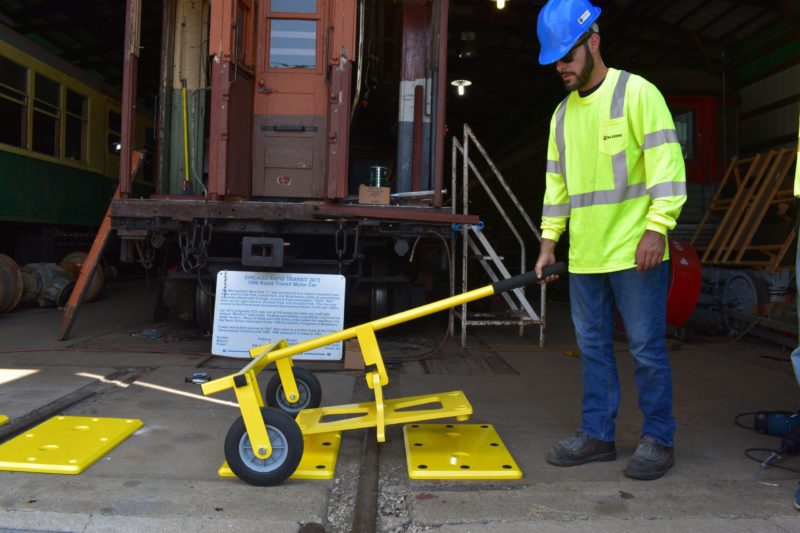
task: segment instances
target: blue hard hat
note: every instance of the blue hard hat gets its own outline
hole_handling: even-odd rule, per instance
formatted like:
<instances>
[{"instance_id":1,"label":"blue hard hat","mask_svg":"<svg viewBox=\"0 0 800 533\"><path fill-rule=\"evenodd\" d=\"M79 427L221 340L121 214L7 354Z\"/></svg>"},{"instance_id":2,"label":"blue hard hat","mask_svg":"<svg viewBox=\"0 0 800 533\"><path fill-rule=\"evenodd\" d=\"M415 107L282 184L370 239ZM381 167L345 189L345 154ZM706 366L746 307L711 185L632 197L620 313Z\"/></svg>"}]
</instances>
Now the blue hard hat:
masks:
<instances>
[{"instance_id":1,"label":"blue hard hat","mask_svg":"<svg viewBox=\"0 0 800 533\"><path fill-rule=\"evenodd\" d=\"M601 9L586 0L549 0L539 13L537 23L537 34L541 47L539 58L540 64L545 65L554 63L566 55L570 50L597 19L601 13Z\"/></svg>"}]
</instances>

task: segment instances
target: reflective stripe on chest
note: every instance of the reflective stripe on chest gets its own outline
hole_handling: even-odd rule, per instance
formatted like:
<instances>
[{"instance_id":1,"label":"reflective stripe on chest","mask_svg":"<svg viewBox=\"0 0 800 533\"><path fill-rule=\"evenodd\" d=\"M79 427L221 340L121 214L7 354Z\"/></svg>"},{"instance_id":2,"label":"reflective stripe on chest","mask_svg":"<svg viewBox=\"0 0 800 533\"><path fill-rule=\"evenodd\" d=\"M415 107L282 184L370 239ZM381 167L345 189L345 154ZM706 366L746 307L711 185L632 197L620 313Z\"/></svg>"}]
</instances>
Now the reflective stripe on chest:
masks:
<instances>
[{"instance_id":1,"label":"reflective stripe on chest","mask_svg":"<svg viewBox=\"0 0 800 533\"><path fill-rule=\"evenodd\" d=\"M611 157L614 179L614 188L610 190L593 191L569 196L571 208L617 203L647 194L646 185L642 183L629 186L626 150L628 142L627 121L624 115L626 89L630 76L629 72L621 71L613 92L608 120L601 122L599 129L598 149ZM556 117L556 143L559 155L559 166L567 191L569 190L565 153L566 149L565 134L565 118L568 96L558 109Z\"/></svg>"}]
</instances>

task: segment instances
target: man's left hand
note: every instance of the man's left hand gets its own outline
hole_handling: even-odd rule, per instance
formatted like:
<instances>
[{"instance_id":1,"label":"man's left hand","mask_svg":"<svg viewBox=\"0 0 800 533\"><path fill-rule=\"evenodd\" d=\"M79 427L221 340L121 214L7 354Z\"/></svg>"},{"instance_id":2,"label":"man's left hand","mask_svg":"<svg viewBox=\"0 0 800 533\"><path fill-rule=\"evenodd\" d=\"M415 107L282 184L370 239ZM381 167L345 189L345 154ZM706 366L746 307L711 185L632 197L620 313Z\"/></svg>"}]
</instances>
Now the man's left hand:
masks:
<instances>
[{"instance_id":1,"label":"man's left hand","mask_svg":"<svg viewBox=\"0 0 800 533\"><path fill-rule=\"evenodd\" d=\"M652 230L646 230L638 244L635 257L636 269L639 273L653 268L659 265L663 260L665 248L665 238L662 234Z\"/></svg>"}]
</instances>

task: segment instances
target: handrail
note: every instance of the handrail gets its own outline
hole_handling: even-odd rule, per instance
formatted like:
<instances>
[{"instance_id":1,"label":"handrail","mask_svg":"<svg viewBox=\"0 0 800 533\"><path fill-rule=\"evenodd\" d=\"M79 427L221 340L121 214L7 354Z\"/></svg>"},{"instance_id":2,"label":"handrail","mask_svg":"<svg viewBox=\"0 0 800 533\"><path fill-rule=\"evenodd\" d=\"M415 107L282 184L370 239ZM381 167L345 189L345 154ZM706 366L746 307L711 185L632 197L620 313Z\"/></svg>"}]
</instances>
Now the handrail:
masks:
<instances>
[{"instance_id":1,"label":"handrail","mask_svg":"<svg viewBox=\"0 0 800 533\"><path fill-rule=\"evenodd\" d=\"M508 227L512 232L523 251L521 256L525 257L524 246L524 240L516 228L511 221L506 212L472 161L468 161L469 167L473 172L479 181L497 209L505 221ZM454 139L454 148L458 151L463 154L463 147L457 139ZM467 186L467 180L465 180L464 186ZM522 270L524 272L524 262Z\"/></svg>"},{"instance_id":2,"label":"handrail","mask_svg":"<svg viewBox=\"0 0 800 533\"><path fill-rule=\"evenodd\" d=\"M473 130L465 123L463 127L463 142L454 136L452 140L451 164L452 195L451 210L454 215L459 212L459 198L461 202L461 213L469 215L469 189L470 171L473 173L516 240L520 250L520 272L525 272L527 264L525 241L495 193L497 186L491 187L487 179L490 175L484 176L470 157L470 144L473 143L503 189L532 233L541 241L541 234L478 139ZM466 283L468 272L468 247L472 238L469 232L473 230L475 238L482 241L482 247L488 247L496 266L499 262L500 276L510 275L494 252L486 237L479 233L480 229L466 224L460 227L463 241L462 256L462 289L466 291ZM532 309L525 298L523 288L517 296L528 314L540 327L540 347L544 344L545 307L546 303L546 286L541 286L541 312L539 316ZM467 311L465 302L461 307L462 332L462 347L466 342ZM460 168L462 189L459 195L457 186L459 169L458 160L459 153L463 159ZM455 274L451 270L451 294L455 289ZM454 324L451 317L449 328L452 334ZM455 248L453 246L451 263L455 258ZM520 336L523 331L523 323L520 323Z\"/></svg>"},{"instance_id":3,"label":"handrail","mask_svg":"<svg viewBox=\"0 0 800 533\"><path fill-rule=\"evenodd\" d=\"M519 202L482 145L478 140L471 128L465 122L464 127L464 153L468 155L468 140L472 139L476 146L503 187L532 232L536 235L537 239L541 242L541 234ZM466 163L465 165L465 175L466 173Z\"/></svg>"}]
</instances>

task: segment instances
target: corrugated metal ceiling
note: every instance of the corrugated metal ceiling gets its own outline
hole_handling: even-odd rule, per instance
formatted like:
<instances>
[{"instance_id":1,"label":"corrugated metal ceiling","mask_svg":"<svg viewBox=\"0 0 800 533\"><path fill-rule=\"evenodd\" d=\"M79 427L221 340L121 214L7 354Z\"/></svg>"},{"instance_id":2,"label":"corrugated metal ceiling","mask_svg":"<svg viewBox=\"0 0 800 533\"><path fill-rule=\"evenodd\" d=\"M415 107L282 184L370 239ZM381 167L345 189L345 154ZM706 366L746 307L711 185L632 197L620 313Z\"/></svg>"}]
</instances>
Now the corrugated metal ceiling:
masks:
<instances>
[{"instance_id":1,"label":"corrugated metal ceiling","mask_svg":"<svg viewBox=\"0 0 800 533\"><path fill-rule=\"evenodd\" d=\"M603 38L603 54L608 64L633 70L655 66L696 68L715 74L735 68L748 57L725 54L742 40L772 26L789 28L771 43L777 46L789 39L800 39L800 0L595 0L604 11L600 21ZM539 99L552 90L554 79L549 70L541 68L536 61L539 46L535 35L536 17L545 0L510 0L501 12L491 0L451 0L450 69L453 75L468 76L475 81L471 91L482 99L480 109L470 109L473 120L489 122L498 115L509 115L522 102ZM118 89L121 85L125 0L0 0L0 20ZM147 102L157 90L162 0L143 0L142 52L139 76L140 94ZM459 60L460 35L465 31L474 32L479 54L468 60ZM368 5L389 0L367 0Z\"/></svg>"}]
</instances>

